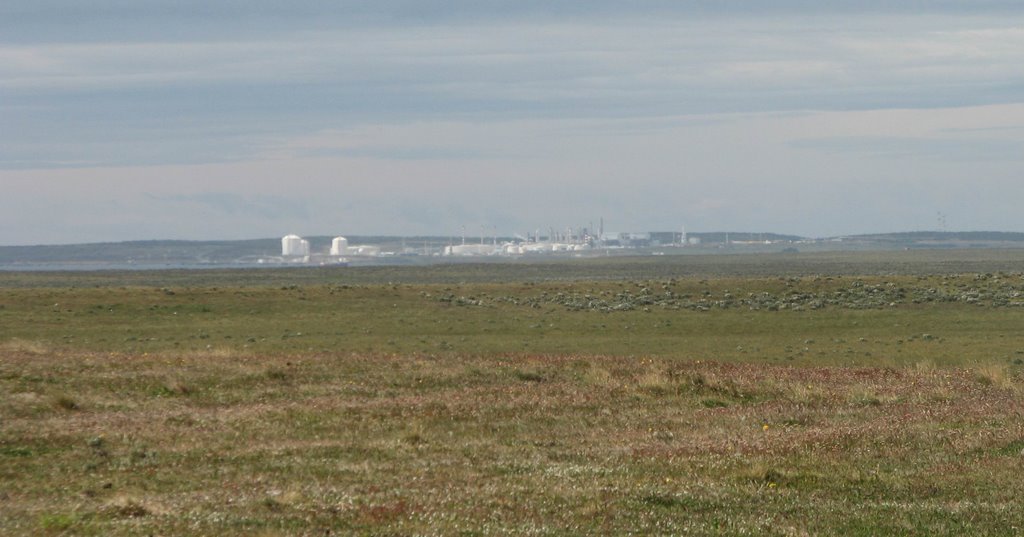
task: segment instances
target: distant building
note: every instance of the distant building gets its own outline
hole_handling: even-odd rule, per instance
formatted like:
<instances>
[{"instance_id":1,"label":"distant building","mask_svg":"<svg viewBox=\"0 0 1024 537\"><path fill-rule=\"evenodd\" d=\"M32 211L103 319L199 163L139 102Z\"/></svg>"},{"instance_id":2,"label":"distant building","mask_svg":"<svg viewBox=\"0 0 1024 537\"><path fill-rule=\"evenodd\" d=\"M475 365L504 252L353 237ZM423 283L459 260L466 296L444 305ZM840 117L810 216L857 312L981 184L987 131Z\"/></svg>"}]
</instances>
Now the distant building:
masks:
<instances>
[{"instance_id":1,"label":"distant building","mask_svg":"<svg viewBox=\"0 0 1024 537\"><path fill-rule=\"evenodd\" d=\"M604 232L600 237L602 243L607 246L638 247L649 246L651 243L651 233L645 232L641 233L633 232Z\"/></svg>"},{"instance_id":2,"label":"distant building","mask_svg":"<svg viewBox=\"0 0 1024 537\"><path fill-rule=\"evenodd\" d=\"M502 251L495 246L486 244L464 244L460 245L446 246L444 250L444 255L464 256L479 255L494 255Z\"/></svg>"}]
</instances>

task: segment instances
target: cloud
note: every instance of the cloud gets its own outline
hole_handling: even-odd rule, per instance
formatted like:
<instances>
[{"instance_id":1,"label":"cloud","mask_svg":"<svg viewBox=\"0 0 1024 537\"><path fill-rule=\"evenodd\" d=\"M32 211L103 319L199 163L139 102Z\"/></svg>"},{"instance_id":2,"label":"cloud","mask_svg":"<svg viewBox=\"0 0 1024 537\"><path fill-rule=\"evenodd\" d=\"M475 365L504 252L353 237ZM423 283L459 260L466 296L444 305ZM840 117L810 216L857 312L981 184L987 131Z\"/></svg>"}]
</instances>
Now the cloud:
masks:
<instances>
[{"instance_id":1,"label":"cloud","mask_svg":"<svg viewBox=\"0 0 1024 537\"><path fill-rule=\"evenodd\" d=\"M588 2L554 2L542 0L448 0L444 2L417 0L296 0L286 3L269 0L227 1L179 0L175 2L160 0L96 0L86 3L70 0L11 0L0 5L0 15L26 23L53 23L64 18L92 23L105 20L211 21L243 26L264 20L316 22L320 20L361 25L398 25L515 20L601 18L627 18L645 15L660 17L681 16L840 14L886 13L922 15L938 13L954 14L1003 13L1021 12L1021 4L1012 0L973 0L969 3L956 0L908 0L901 2L882 0L721 0L636 0L626 3L615 0L592 0Z\"/></svg>"},{"instance_id":2,"label":"cloud","mask_svg":"<svg viewBox=\"0 0 1024 537\"><path fill-rule=\"evenodd\" d=\"M790 143L790 147L833 153L846 153L868 155L887 158L924 158L936 160L976 161L980 162L1003 161L1024 161L1024 140L992 139L913 138L872 136L856 136L854 137L834 137L796 140Z\"/></svg>"},{"instance_id":3,"label":"cloud","mask_svg":"<svg viewBox=\"0 0 1024 537\"><path fill-rule=\"evenodd\" d=\"M90 229L106 233L125 221L124 233L185 237L217 229L220 236L323 229L357 233L451 232L463 225L565 226L604 216L618 229L667 228L763 228L799 234L863 231L864 214L873 211L871 224L896 229L969 198L960 186L967 177L1002 186L1019 177L1024 77L1024 4L1015 1L753 0L662 0L570 2L459 0L442 3L417 0L168 2L152 0L16 0L0 3L0 177L7 196L2 230L31 228L40 237ZM851 199L869 207L874 199L861 193L865 180L889 199L914 199L904 211L850 210ZM58 205L68 220L109 222L94 228L45 221L40 209L73 189ZM116 191L131 216L94 210ZM958 194L949 200L921 193L938 185ZM980 221L1014 224L977 209ZM997 206L1006 196L987 196L976 205Z\"/></svg>"},{"instance_id":4,"label":"cloud","mask_svg":"<svg viewBox=\"0 0 1024 537\"><path fill-rule=\"evenodd\" d=\"M653 118L684 115L819 110L958 107L1019 101L1024 59L1024 31L1010 21L990 16L920 18L876 13L775 18L751 17L738 7L712 19L694 19L665 3L635 12L646 18L622 20L608 15L580 19L519 17L412 27L403 23L350 25L328 30L284 30L257 37L232 34L166 41L0 43L0 116L6 127L0 134L0 166L118 165L229 161L286 149L272 144L328 130L356 129L367 125L465 120L487 123L544 118ZM321 148L305 155L371 154L399 159L481 155L456 148L404 148L386 150ZM673 14L653 19L660 9ZM609 4L601 4L607 12L620 10ZM516 11L544 10L538 5Z\"/></svg>"},{"instance_id":5,"label":"cloud","mask_svg":"<svg viewBox=\"0 0 1024 537\"><path fill-rule=\"evenodd\" d=\"M186 210L193 212L197 208L204 212L210 212L220 217L229 216L253 216L266 219L305 218L309 217L310 212L306 202L302 200L268 196L244 196L239 194L227 192L204 192L191 194L163 195L146 194L149 199L169 205L178 206L176 210Z\"/></svg>"}]
</instances>

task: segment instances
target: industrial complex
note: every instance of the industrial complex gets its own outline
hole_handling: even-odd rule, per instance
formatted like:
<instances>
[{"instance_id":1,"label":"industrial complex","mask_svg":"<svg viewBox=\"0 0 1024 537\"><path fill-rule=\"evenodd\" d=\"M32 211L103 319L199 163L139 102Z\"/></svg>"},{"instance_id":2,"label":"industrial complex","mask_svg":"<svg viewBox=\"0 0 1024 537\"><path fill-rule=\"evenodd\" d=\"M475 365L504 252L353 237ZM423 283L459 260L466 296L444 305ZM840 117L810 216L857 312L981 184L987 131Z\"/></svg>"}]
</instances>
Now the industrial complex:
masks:
<instances>
[{"instance_id":1,"label":"industrial complex","mask_svg":"<svg viewBox=\"0 0 1024 537\"><path fill-rule=\"evenodd\" d=\"M460 237L439 241L436 237L421 244L409 245L403 240L400 245L392 243L387 245L371 244L352 245L345 236L332 237L328 248L321 236L319 248L312 248L309 240L293 233L281 238L281 258L265 258L263 262L335 264L392 256L471 257L515 257L558 254L579 256L603 254L613 250L696 247L702 246L702 238L688 235L684 228L677 232L607 232L602 230L594 232L587 228L570 228L560 231L549 228L546 234L539 231L511 237L487 236L481 235L468 240L464 232Z\"/></svg>"}]
</instances>

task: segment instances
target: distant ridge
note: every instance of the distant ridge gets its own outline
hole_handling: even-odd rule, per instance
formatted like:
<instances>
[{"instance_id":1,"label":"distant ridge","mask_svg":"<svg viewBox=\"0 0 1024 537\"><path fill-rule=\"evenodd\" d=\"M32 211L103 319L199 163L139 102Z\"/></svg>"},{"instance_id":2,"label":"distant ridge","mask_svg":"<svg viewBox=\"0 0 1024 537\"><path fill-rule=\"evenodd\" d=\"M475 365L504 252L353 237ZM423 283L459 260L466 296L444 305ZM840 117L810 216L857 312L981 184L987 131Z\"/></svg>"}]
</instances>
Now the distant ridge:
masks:
<instances>
[{"instance_id":1,"label":"distant ridge","mask_svg":"<svg viewBox=\"0 0 1024 537\"><path fill-rule=\"evenodd\" d=\"M148 263L179 262L202 263L228 258L235 258L257 252L280 252L280 239L256 239L254 240L200 241L156 240L54 245L14 246L0 246L0 263L10 264L25 263L60 263L65 262L98 263L129 260Z\"/></svg>"},{"instance_id":2,"label":"distant ridge","mask_svg":"<svg viewBox=\"0 0 1024 537\"><path fill-rule=\"evenodd\" d=\"M902 232L845 236L846 239L862 240L878 242L908 242L931 241L958 241L1015 242L1024 242L1024 232L977 231L961 232L939 231L914 231L912 232Z\"/></svg>"},{"instance_id":3,"label":"distant ridge","mask_svg":"<svg viewBox=\"0 0 1024 537\"><path fill-rule=\"evenodd\" d=\"M700 238L703 242L712 243L741 242L786 241L793 241L804 240L805 238L800 236L763 232L696 232L692 233L687 233L688 237L695 237Z\"/></svg>"},{"instance_id":4,"label":"distant ridge","mask_svg":"<svg viewBox=\"0 0 1024 537\"><path fill-rule=\"evenodd\" d=\"M39 263L103 263L113 261L123 262L128 260L139 263L221 263L251 256L276 256L281 254L281 238L266 238L261 239L192 241L186 240L150 240L52 245L0 246L0 264ZM350 241L354 244L400 243L404 240L412 245L427 239L433 243L443 240L439 237L414 237L350 236ZM309 236L312 248L323 250L328 249L333 236ZM443 238L446 243L449 239Z\"/></svg>"}]
</instances>

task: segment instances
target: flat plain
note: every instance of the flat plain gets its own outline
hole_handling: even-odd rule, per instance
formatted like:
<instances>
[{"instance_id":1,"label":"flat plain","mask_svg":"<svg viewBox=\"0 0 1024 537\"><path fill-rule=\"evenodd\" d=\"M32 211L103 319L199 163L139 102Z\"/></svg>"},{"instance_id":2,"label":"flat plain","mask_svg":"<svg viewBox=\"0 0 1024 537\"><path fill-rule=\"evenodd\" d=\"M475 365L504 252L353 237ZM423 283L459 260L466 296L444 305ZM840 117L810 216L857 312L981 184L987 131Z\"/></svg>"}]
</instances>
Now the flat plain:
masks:
<instances>
[{"instance_id":1,"label":"flat plain","mask_svg":"<svg viewBox=\"0 0 1024 537\"><path fill-rule=\"evenodd\" d=\"M16 535L265 535L718 534L729 535L1011 535L1024 529L1019 473L1024 462L1024 336L1023 256L1016 250L651 258L393 268L0 274L0 533Z\"/></svg>"}]
</instances>

